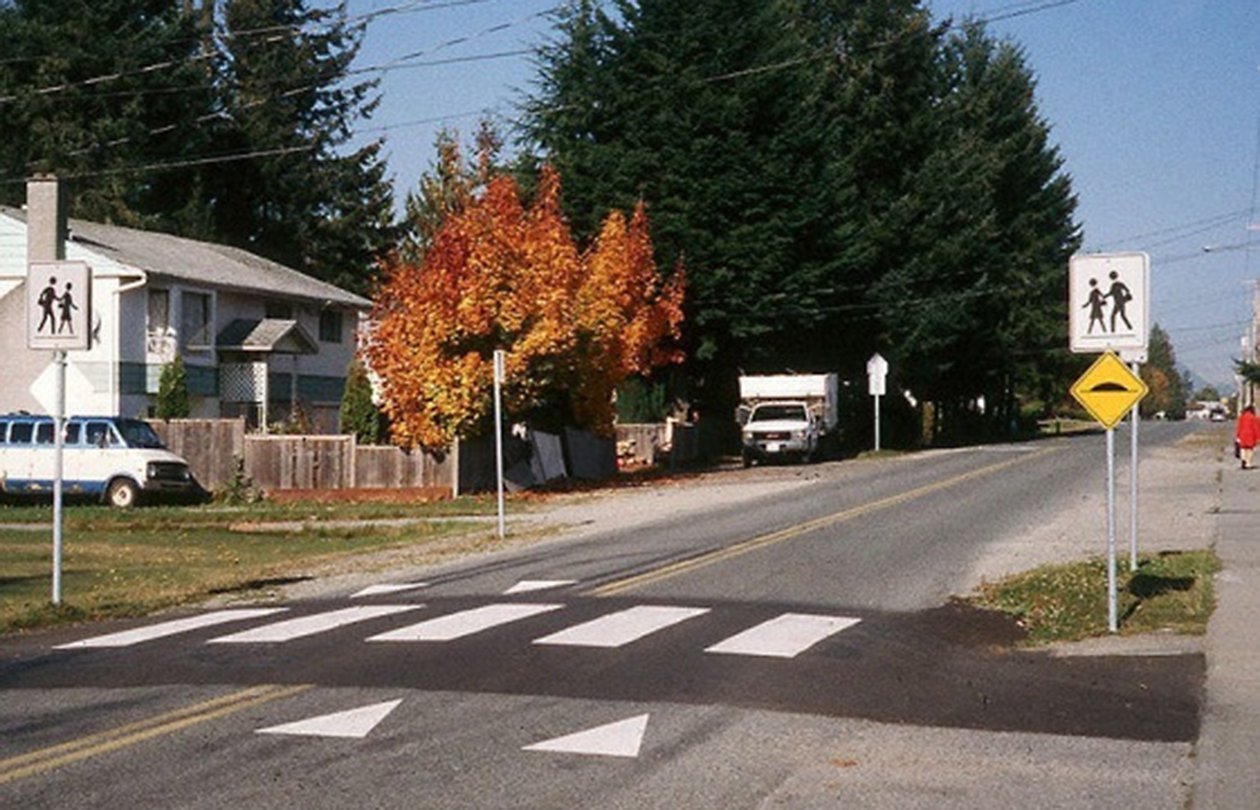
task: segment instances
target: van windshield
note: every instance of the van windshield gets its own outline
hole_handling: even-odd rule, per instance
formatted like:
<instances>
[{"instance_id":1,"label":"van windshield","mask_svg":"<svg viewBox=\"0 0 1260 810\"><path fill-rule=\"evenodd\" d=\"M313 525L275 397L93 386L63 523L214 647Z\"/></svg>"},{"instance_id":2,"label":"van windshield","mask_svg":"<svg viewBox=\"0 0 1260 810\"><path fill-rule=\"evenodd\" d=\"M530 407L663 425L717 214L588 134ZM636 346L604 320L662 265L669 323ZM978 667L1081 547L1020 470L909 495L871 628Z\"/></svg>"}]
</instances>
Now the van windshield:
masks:
<instances>
[{"instance_id":1,"label":"van windshield","mask_svg":"<svg viewBox=\"0 0 1260 810\"><path fill-rule=\"evenodd\" d=\"M799 404L767 404L756 407L749 420L758 422L787 420L792 421L807 421L807 415L805 407Z\"/></svg>"},{"instance_id":2,"label":"van windshield","mask_svg":"<svg viewBox=\"0 0 1260 810\"><path fill-rule=\"evenodd\" d=\"M129 447L138 448L165 449L162 441L148 424L140 420L128 419L117 420L116 425L123 437L125 442Z\"/></svg>"}]
</instances>

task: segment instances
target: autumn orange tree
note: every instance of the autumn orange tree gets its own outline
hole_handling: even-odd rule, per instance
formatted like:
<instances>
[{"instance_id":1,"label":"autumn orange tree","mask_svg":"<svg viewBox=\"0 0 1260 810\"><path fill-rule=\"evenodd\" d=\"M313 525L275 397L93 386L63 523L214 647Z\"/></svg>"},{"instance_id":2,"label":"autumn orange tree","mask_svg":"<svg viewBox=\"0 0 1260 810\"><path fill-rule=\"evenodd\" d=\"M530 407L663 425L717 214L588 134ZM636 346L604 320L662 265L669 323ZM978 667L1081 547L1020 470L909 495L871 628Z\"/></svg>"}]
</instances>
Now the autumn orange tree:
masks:
<instances>
[{"instance_id":1,"label":"autumn orange tree","mask_svg":"<svg viewBox=\"0 0 1260 810\"><path fill-rule=\"evenodd\" d=\"M397 444L435 449L448 446L455 437L485 431L492 408L494 350L506 351L505 407L514 418L545 424L568 423L606 434L612 432L614 388L628 377L683 359L675 344L680 336L685 277L680 267L664 280L655 265L645 209L641 203L628 220L620 211L608 215L597 239L584 252L577 247L560 207L561 181L554 169L544 167L533 202L526 206L512 177L497 175L461 210L447 218L418 263L395 258L388 263L374 299L374 328L365 350L370 365L382 383L382 398Z\"/></svg>"}]
</instances>

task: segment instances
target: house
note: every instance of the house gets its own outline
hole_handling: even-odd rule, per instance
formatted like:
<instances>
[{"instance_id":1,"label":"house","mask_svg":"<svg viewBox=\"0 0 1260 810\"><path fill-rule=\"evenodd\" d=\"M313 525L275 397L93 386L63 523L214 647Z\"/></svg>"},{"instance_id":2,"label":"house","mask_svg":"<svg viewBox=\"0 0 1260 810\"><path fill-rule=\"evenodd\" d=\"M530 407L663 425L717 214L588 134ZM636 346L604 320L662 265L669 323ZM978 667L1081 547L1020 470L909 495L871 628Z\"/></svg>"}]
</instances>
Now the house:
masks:
<instances>
[{"instance_id":1,"label":"house","mask_svg":"<svg viewBox=\"0 0 1260 810\"><path fill-rule=\"evenodd\" d=\"M163 234L64 218L56 179L39 177L29 181L26 209L0 206L0 348L0 411L51 412L56 399L52 351L27 349L28 266L31 261L83 261L91 268L91 349L67 352L66 413L151 415L162 369L179 354L184 359L195 418L244 417L252 426L274 424L289 418L296 403L317 431L334 432L347 370L355 354L358 330L371 304L366 299L240 249Z\"/></svg>"}]
</instances>

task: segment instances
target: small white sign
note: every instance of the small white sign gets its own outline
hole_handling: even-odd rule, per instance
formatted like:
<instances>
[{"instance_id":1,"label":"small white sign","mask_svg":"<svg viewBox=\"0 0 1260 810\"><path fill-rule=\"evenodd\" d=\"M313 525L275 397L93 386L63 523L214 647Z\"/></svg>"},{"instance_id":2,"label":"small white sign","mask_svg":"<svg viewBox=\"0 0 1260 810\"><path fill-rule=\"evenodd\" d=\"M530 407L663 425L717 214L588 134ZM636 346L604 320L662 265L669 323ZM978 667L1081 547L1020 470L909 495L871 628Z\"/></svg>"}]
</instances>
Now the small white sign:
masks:
<instances>
[{"instance_id":1,"label":"small white sign","mask_svg":"<svg viewBox=\"0 0 1260 810\"><path fill-rule=\"evenodd\" d=\"M90 348L91 334L91 269L86 263L79 261L60 261L56 262L34 262L29 265L27 277L27 344L29 349L85 350Z\"/></svg>"},{"instance_id":2,"label":"small white sign","mask_svg":"<svg viewBox=\"0 0 1260 810\"><path fill-rule=\"evenodd\" d=\"M1099 353L1109 350L1118 351L1123 359L1139 362L1145 357L1149 336L1150 287L1149 282L1149 255L1141 252L1106 254L1078 254L1071 257L1069 267L1069 295L1070 349L1076 353Z\"/></svg>"},{"instance_id":3,"label":"small white sign","mask_svg":"<svg viewBox=\"0 0 1260 810\"><path fill-rule=\"evenodd\" d=\"M888 369L888 362L880 354L876 353L868 360L867 367L869 395L874 396L884 396L886 392L886 377Z\"/></svg>"}]
</instances>

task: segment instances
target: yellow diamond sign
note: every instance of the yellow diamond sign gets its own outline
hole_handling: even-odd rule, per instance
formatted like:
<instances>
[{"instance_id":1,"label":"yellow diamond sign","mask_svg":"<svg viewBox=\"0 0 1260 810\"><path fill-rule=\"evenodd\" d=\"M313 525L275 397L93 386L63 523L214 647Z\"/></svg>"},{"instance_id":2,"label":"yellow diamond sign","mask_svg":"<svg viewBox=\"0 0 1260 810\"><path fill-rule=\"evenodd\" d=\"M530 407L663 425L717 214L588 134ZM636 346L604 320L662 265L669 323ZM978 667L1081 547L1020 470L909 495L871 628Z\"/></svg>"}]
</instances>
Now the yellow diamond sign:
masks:
<instances>
[{"instance_id":1,"label":"yellow diamond sign","mask_svg":"<svg viewBox=\"0 0 1260 810\"><path fill-rule=\"evenodd\" d=\"M1074 398L1106 429L1113 429L1148 392L1148 386L1115 354L1109 351L1102 355L1069 389Z\"/></svg>"}]
</instances>

